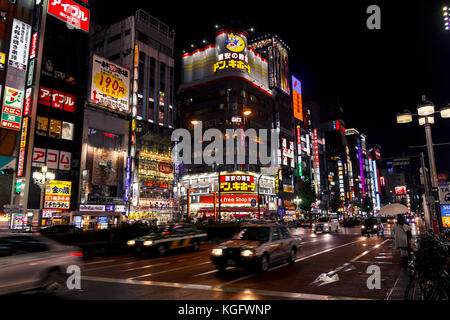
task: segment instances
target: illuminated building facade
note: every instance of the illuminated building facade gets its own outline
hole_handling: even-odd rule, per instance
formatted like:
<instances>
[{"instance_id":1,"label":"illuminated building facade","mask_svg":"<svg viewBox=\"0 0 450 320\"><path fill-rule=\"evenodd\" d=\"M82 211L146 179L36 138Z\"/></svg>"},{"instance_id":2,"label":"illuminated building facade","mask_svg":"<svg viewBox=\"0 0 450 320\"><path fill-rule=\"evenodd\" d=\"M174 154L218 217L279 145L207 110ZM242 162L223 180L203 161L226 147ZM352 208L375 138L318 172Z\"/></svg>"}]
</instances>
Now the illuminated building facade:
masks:
<instances>
[{"instance_id":1,"label":"illuminated building facade","mask_svg":"<svg viewBox=\"0 0 450 320\"><path fill-rule=\"evenodd\" d=\"M130 123L129 146L130 168L125 175L130 174L129 179L125 179L127 184L124 197L128 206L126 215L129 221L144 220L157 220L160 224L172 219L177 202L173 191L176 186L174 163L171 156L173 146L171 140L171 134L175 126L177 112L176 108L174 86L174 41L175 33L165 24L142 10L138 10L134 15L103 28L98 27L91 39L91 47L93 52L129 69L132 76L130 91Z\"/></svg>"}]
</instances>

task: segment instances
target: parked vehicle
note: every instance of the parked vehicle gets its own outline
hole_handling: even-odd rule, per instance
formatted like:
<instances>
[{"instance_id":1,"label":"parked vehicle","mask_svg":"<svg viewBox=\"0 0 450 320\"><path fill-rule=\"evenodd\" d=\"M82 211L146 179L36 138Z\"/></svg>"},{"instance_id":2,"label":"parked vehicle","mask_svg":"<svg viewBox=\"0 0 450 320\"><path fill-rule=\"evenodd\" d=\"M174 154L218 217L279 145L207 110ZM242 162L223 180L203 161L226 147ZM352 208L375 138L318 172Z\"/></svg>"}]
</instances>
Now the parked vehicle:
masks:
<instances>
[{"instance_id":1,"label":"parked vehicle","mask_svg":"<svg viewBox=\"0 0 450 320\"><path fill-rule=\"evenodd\" d=\"M155 252L159 255L162 256L166 254L168 250L171 250L183 248L191 248L195 251L199 250L200 243L207 240L207 233L197 229L194 225L181 223L175 224L165 225L161 227L156 231L144 236L131 240L127 242L128 247L132 249L133 253L137 256L139 256L143 253Z\"/></svg>"},{"instance_id":2,"label":"parked vehicle","mask_svg":"<svg viewBox=\"0 0 450 320\"><path fill-rule=\"evenodd\" d=\"M231 240L220 244L213 248L211 254L211 260L221 272L230 266L246 268L254 268L263 272L267 271L270 265L276 262L287 260L290 264L295 261L297 253L300 248L300 243L298 238L291 235L291 234L285 226L276 224L254 224L241 227Z\"/></svg>"},{"instance_id":3,"label":"parked vehicle","mask_svg":"<svg viewBox=\"0 0 450 320\"><path fill-rule=\"evenodd\" d=\"M83 263L82 258L82 250L76 247L62 245L43 236L36 233L32 234L16 233L0 233L0 294L9 294L38 289L46 293L60 293L65 291L66 287L65 283L68 275L67 270L68 266L74 265L81 267Z\"/></svg>"}]
</instances>

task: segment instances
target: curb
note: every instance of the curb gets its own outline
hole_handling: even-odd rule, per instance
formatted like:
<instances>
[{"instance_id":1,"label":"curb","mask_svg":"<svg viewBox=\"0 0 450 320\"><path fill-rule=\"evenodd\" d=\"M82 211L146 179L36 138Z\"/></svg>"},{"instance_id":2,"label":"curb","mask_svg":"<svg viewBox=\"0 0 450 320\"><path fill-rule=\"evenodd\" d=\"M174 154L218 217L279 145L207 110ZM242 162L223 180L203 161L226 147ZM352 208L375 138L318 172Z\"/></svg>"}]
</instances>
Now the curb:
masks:
<instances>
[{"instance_id":1,"label":"curb","mask_svg":"<svg viewBox=\"0 0 450 320\"><path fill-rule=\"evenodd\" d=\"M409 277L407 269L402 267L402 268L396 282L394 286L387 297L386 300L404 300L404 295L407 287L409 283Z\"/></svg>"}]
</instances>

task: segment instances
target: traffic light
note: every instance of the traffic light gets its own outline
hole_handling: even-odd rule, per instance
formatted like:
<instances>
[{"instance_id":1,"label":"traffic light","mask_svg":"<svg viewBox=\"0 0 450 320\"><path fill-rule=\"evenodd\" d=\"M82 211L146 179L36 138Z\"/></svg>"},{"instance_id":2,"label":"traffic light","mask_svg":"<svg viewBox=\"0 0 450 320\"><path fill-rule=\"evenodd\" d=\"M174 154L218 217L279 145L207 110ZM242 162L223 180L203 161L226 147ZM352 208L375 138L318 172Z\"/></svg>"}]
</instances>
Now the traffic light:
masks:
<instances>
[{"instance_id":1,"label":"traffic light","mask_svg":"<svg viewBox=\"0 0 450 320\"><path fill-rule=\"evenodd\" d=\"M14 173L14 169L10 168L5 168L7 169L1 169L0 171L0 175L3 175L10 174Z\"/></svg>"}]
</instances>

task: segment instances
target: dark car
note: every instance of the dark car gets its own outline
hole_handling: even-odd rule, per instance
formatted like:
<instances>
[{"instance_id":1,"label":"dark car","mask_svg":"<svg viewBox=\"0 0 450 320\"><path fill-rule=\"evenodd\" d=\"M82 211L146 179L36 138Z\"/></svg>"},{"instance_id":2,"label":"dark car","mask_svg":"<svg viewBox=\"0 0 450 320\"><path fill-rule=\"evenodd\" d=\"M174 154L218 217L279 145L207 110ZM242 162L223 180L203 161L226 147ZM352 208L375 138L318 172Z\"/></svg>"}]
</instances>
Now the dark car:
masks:
<instances>
[{"instance_id":1,"label":"dark car","mask_svg":"<svg viewBox=\"0 0 450 320\"><path fill-rule=\"evenodd\" d=\"M229 266L248 268L254 268L264 272L268 270L270 264L281 261L286 260L290 263L295 262L297 252L300 248L300 243L298 238L291 235L285 226L277 224L255 224L241 227L231 240L227 241L216 246L211 253L211 260L221 272Z\"/></svg>"},{"instance_id":2,"label":"dark car","mask_svg":"<svg viewBox=\"0 0 450 320\"><path fill-rule=\"evenodd\" d=\"M53 234L72 233L76 233L83 232L83 229L80 228L73 225L53 225L55 226L46 227L39 230L39 233L44 234L48 234L46 235Z\"/></svg>"},{"instance_id":3,"label":"dark car","mask_svg":"<svg viewBox=\"0 0 450 320\"><path fill-rule=\"evenodd\" d=\"M308 228L312 226L313 221L309 219L300 219L297 224L297 226L302 227L308 227Z\"/></svg>"},{"instance_id":4,"label":"dark car","mask_svg":"<svg viewBox=\"0 0 450 320\"><path fill-rule=\"evenodd\" d=\"M377 236L383 236L384 234L384 228L380 218L368 218L366 219L365 219L361 226L361 232L362 236L367 235L373 234L377 234Z\"/></svg>"},{"instance_id":5,"label":"dark car","mask_svg":"<svg viewBox=\"0 0 450 320\"><path fill-rule=\"evenodd\" d=\"M148 252L146 253L155 252L161 256L165 255L168 250L187 248L191 248L195 251L199 250L200 243L207 240L207 233L197 229L194 225L181 223L173 224L165 225L157 229L156 231L144 236L131 240L127 242L128 247L131 248L135 256L139 256L143 253Z\"/></svg>"}]
</instances>

